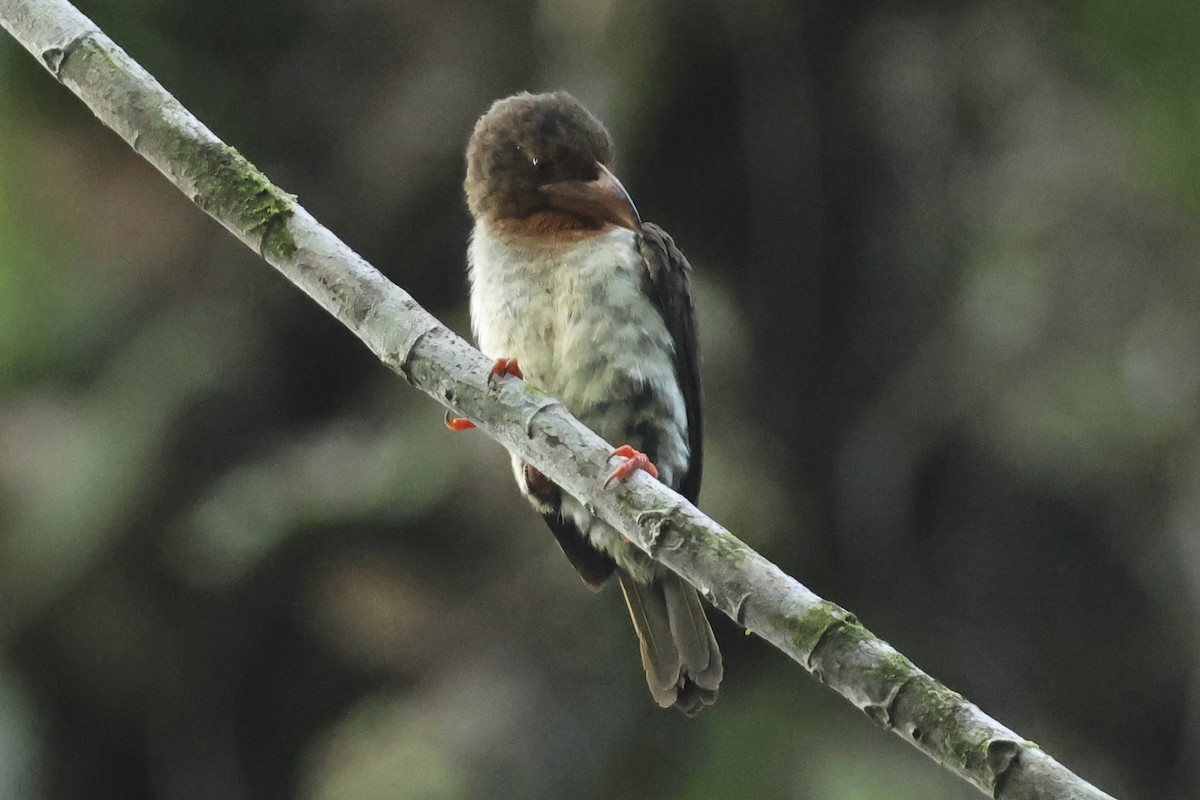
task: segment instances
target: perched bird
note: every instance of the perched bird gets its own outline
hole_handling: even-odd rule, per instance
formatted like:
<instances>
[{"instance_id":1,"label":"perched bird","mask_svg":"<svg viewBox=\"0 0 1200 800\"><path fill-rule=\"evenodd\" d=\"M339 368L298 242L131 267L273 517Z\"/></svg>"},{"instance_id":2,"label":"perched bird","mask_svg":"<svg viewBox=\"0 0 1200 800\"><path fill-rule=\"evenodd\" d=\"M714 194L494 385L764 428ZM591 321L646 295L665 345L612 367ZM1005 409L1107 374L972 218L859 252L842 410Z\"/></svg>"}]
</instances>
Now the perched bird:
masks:
<instances>
[{"instance_id":1,"label":"perched bird","mask_svg":"<svg viewBox=\"0 0 1200 800\"><path fill-rule=\"evenodd\" d=\"M690 267L667 233L654 224L642 223L631 199L610 169L615 154L611 137L600 121L569 93L521 94L497 101L477 122L466 151L465 193L474 224L469 250L470 308L473 332L482 351L497 361L492 376L521 376L559 399L573 414L608 441L624 445L613 454L624 459L608 482L643 468L695 502L701 483L702 423ZM652 696L663 707L675 705L689 715L714 702L723 671L718 646L695 589L655 562L532 467L514 458L514 471L519 488L545 520L568 559L593 590L616 573L640 642L642 661Z\"/></svg>"}]
</instances>

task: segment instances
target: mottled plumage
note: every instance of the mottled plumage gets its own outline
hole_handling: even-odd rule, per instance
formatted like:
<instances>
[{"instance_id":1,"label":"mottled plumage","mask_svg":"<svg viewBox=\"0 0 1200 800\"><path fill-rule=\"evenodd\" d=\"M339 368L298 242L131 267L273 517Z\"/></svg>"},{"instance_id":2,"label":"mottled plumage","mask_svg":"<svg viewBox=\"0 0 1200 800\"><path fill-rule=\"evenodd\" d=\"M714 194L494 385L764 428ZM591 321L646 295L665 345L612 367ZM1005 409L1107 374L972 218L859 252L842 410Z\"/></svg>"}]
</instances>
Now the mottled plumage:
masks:
<instances>
[{"instance_id":1,"label":"mottled plumage","mask_svg":"<svg viewBox=\"0 0 1200 800\"><path fill-rule=\"evenodd\" d=\"M652 223L643 225L622 187L610 171L613 146L605 128L569 94L520 95L498 101L477 123L467 153L466 195L475 221L469 252L472 326L481 350L493 358L516 358L526 379L561 400L571 412L613 444L628 444L651 457L662 480L694 501L701 485L702 425L689 266L668 235ZM514 458L514 472L520 489L546 520L567 557L588 584L596 588L614 572L618 575L640 643L650 691L660 705L676 704L689 714L714 701L722 672L720 653L694 589L652 560L534 470Z\"/></svg>"}]
</instances>

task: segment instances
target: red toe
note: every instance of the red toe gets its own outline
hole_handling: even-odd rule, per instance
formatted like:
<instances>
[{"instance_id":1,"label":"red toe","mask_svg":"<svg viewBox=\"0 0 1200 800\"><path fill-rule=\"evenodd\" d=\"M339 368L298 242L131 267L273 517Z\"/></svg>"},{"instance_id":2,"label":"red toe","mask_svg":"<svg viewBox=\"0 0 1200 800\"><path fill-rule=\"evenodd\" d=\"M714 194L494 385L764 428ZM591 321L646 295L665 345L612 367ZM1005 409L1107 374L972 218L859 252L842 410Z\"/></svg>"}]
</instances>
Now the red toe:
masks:
<instances>
[{"instance_id":1,"label":"red toe","mask_svg":"<svg viewBox=\"0 0 1200 800\"><path fill-rule=\"evenodd\" d=\"M452 417L448 409L444 418L444 423L447 428L453 431L459 432L475 428L477 426L465 417Z\"/></svg>"},{"instance_id":2,"label":"red toe","mask_svg":"<svg viewBox=\"0 0 1200 800\"><path fill-rule=\"evenodd\" d=\"M494 387L497 380L504 377L511 376L521 379L525 378L516 358L498 358L495 361L488 375L488 385Z\"/></svg>"},{"instance_id":3,"label":"red toe","mask_svg":"<svg viewBox=\"0 0 1200 800\"><path fill-rule=\"evenodd\" d=\"M622 481L637 470L643 470L653 477L658 478L659 474L657 469L647 455L636 450L629 445L623 445L615 450L609 458L620 457L625 459L608 477L604 485L606 489L615 481Z\"/></svg>"}]
</instances>

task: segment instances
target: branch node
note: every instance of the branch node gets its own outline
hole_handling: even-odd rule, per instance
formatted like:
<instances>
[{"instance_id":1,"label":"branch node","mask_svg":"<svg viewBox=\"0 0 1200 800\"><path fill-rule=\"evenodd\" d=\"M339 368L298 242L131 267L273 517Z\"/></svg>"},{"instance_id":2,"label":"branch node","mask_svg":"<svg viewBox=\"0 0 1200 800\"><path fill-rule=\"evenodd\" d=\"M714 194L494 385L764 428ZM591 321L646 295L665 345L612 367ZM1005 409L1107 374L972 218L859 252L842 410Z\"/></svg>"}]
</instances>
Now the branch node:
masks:
<instances>
[{"instance_id":1,"label":"branch node","mask_svg":"<svg viewBox=\"0 0 1200 800\"><path fill-rule=\"evenodd\" d=\"M746 628L746 621L745 616L747 600L752 596L749 590L734 598L730 606L729 616L740 626Z\"/></svg>"},{"instance_id":2,"label":"branch node","mask_svg":"<svg viewBox=\"0 0 1200 800\"><path fill-rule=\"evenodd\" d=\"M913 675L908 675L901 680L888 682L885 695L881 702L870 702L863 706L862 710L873 721L882 727L889 730L895 727L895 712L898 701L904 689L913 679ZM915 727L910 732L914 740L918 742L923 734L919 728Z\"/></svg>"},{"instance_id":3,"label":"branch node","mask_svg":"<svg viewBox=\"0 0 1200 800\"><path fill-rule=\"evenodd\" d=\"M993 738L987 744L987 764L990 775L994 799L999 797L1011 769L1018 763L1023 746L1021 742L1006 738Z\"/></svg>"},{"instance_id":4,"label":"branch node","mask_svg":"<svg viewBox=\"0 0 1200 800\"><path fill-rule=\"evenodd\" d=\"M885 729L890 727L888 723L886 705L875 703L867 703L862 709L864 713L872 722Z\"/></svg>"},{"instance_id":5,"label":"branch node","mask_svg":"<svg viewBox=\"0 0 1200 800\"><path fill-rule=\"evenodd\" d=\"M526 418L524 423L524 427L526 438L530 439L534 439L534 421L537 415L543 411L553 407L563 405L558 401L549 397L545 397L538 401L537 405Z\"/></svg>"},{"instance_id":6,"label":"branch node","mask_svg":"<svg viewBox=\"0 0 1200 800\"><path fill-rule=\"evenodd\" d=\"M396 367L398 371L410 385L417 385L411 373L410 364L413 356L413 352L426 336L438 329L438 324L432 323L413 338L403 354L399 359Z\"/></svg>"},{"instance_id":7,"label":"branch node","mask_svg":"<svg viewBox=\"0 0 1200 800\"><path fill-rule=\"evenodd\" d=\"M894 727L896 710L900 697L909 684L914 680L915 676L910 674L900 681L893 684L888 693L888 701L884 707L885 717L884 726L890 729ZM909 732L915 742L919 742L923 734L920 728L914 725L911 731Z\"/></svg>"},{"instance_id":8,"label":"branch node","mask_svg":"<svg viewBox=\"0 0 1200 800\"><path fill-rule=\"evenodd\" d=\"M57 78L59 78L62 64L66 56L64 49L57 47L52 47L42 52L41 56L44 64L49 71Z\"/></svg>"},{"instance_id":9,"label":"branch node","mask_svg":"<svg viewBox=\"0 0 1200 800\"><path fill-rule=\"evenodd\" d=\"M639 512L635 520L637 527L645 533L651 555L658 551L677 551L683 544L683 538L677 535L673 536L669 535L678 530L670 523L682 506L677 503L671 507L647 509Z\"/></svg>"},{"instance_id":10,"label":"branch node","mask_svg":"<svg viewBox=\"0 0 1200 800\"><path fill-rule=\"evenodd\" d=\"M851 621L839 616L819 633L817 639L814 643L807 656L805 665L814 676L823 683L824 681L820 668L814 665L814 660L818 651L826 640L836 631L846 626Z\"/></svg>"},{"instance_id":11,"label":"branch node","mask_svg":"<svg viewBox=\"0 0 1200 800\"><path fill-rule=\"evenodd\" d=\"M91 32L76 35L65 47L52 47L45 50L40 54L43 63L53 76L61 82L61 72L66 61L76 50L83 39L91 36Z\"/></svg>"},{"instance_id":12,"label":"branch node","mask_svg":"<svg viewBox=\"0 0 1200 800\"><path fill-rule=\"evenodd\" d=\"M258 254L265 261L271 263L270 255L273 251L272 247L276 234L281 230L280 226L286 227L291 211L276 213L269 217L261 227L262 233L259 243ZM135 138L134 144L135 150L137 141Z\"/></svg>"}]
</instances>

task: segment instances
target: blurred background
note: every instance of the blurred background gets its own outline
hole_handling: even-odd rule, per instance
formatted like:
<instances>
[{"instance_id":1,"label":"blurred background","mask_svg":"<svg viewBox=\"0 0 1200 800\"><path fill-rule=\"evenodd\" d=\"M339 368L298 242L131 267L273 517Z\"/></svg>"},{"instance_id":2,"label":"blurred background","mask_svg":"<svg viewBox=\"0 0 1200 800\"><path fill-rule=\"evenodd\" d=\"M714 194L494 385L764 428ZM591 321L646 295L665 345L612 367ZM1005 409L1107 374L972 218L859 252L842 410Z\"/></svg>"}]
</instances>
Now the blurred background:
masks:
<instances>
[{"instance_id":1,"label":"blurred background","mask_svg":"<svg viewBox=\"0 0 1200 800\"><path fill-rule=\"evenodd\" d=\"M1200 796L1200 362L1198 5L1190 0L1056 4L1008 0L768 3L607 0L258 0L92 0L82 8L195 113L430 310L466 335L462 151L474 120L496 98L521 89L569 88L609 125L619 148L617 170L645 216L671 230L697 270L709 434L703 507L815 591L850 609L918 664L1119 798ZM438 406L383 369L345 330L200 212L100 124L5 34L0 41L0 798L345 798L751 798L936 800L979 796L724 618L715 621L728 666L719 704L693 721L654 707L618 591L589 594L513 486L504 451L480 434L447 433Z\"/></svg>"}]
</instances>

